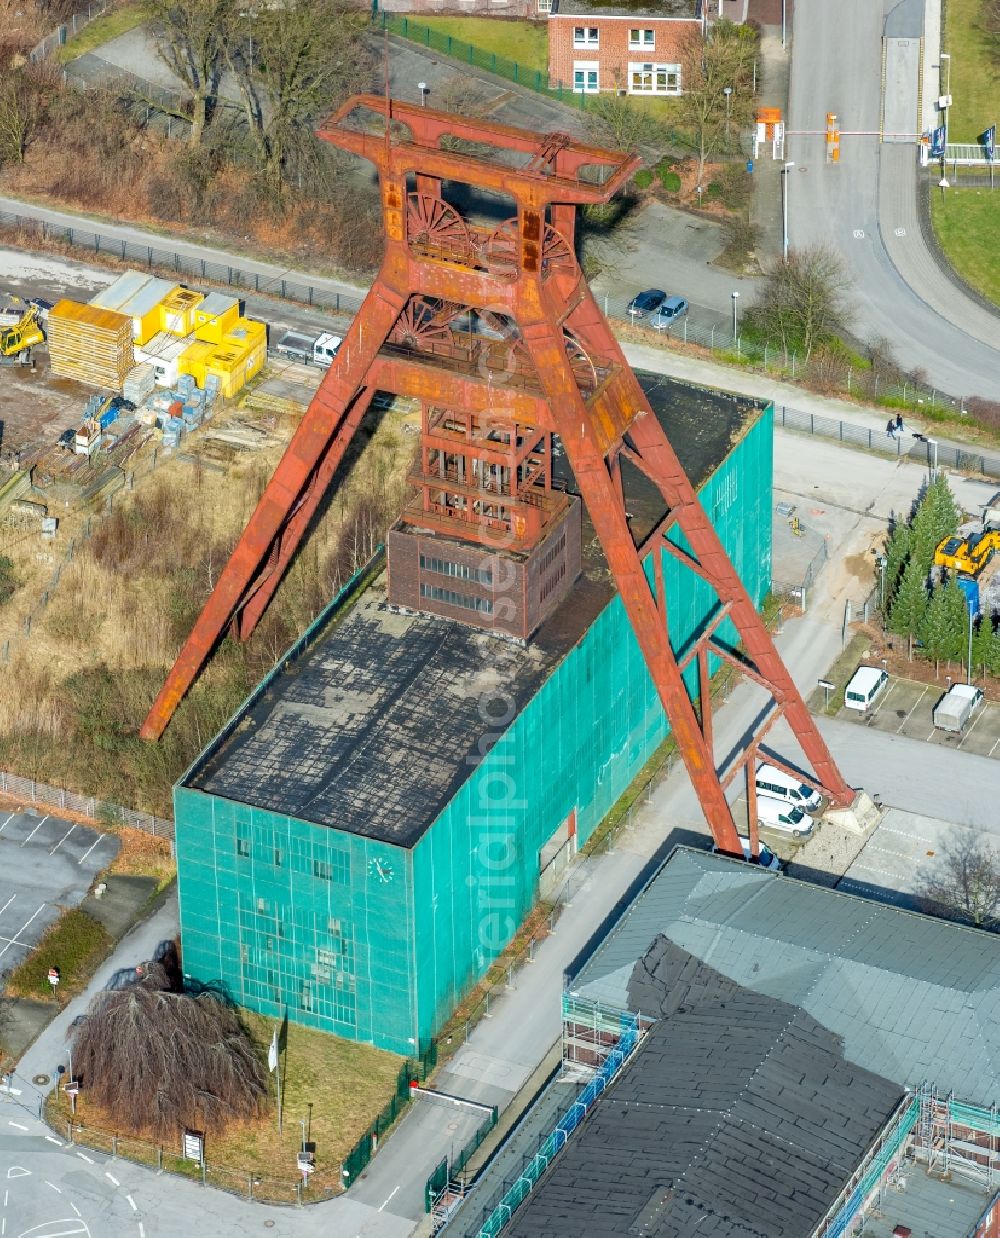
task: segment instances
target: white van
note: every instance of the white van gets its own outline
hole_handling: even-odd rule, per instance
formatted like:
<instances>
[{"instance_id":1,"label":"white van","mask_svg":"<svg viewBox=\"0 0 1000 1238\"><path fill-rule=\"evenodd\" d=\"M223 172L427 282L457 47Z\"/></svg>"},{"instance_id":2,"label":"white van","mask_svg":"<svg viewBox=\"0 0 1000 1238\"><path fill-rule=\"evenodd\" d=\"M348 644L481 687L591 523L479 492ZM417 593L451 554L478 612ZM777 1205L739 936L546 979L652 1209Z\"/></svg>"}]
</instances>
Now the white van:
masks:
<instances>
[{"instance_id":1,"label":"white van","mask_svg":"<svg viewBox=\"0 0 1000 1238\"><path fill-rule=\"evenodd\" d=\"M323 333L315 341L313 345L312 356L313 363L323 368L329 368L339 349L342 342L342 337L331 333Z\"/></svg>"},{"instance_id":2,"label":"white van","mask_svg":"<svg viewBox=\"0 0 1000 1238\"><path fill-rule=\"evenodd\" d=\"M817 791L773 765L763 764L756 771L756 786L758 795L781 800L810 812L814 812L820 807L821 797Z\"/></svg>"},{"instance_id":3,"label":"white van","mask_svg":"<svg viewBox=\"0 0 1000 1238\"><path fill-rule=\"evenodd\" d=\"M794 837L804 837L811 833L814 823L813 818L804 812L802 808L793 806L783 801L766 796L762 796L757 799L757 813L759 824L764 827L790 834Z\"/></svg>"},{"instance_id":4,"label":"white van","mask_svg":"<svg viewBox=\"0 0 1000 1238\"><path fill-rule=\"evenodd\" d=\"M889 678L885 670L867 666L860 666L847 685L845 692L845 707L865 713L888 686Z\"/></svg>"}]
</instances>

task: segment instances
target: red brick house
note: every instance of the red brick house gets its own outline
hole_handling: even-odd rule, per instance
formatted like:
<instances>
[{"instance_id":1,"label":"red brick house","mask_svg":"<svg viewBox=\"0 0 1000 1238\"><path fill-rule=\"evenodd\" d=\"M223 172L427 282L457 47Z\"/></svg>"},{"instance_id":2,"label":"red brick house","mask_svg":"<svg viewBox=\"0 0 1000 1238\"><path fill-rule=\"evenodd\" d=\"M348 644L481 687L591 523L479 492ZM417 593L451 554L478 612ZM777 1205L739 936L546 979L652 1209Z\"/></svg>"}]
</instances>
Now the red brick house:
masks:
<instances>
[{"instance_id":1,"label":"red brick house","mask_svg":"<svg viewBox=\"0 0 1000 1238\"><path fill-rule=\"evenodd\" d=\"M548 68L550 85L584 93L615 91L638 95L674 95L682 93L681 48L692 33L698 34L702 28L702 0L538 0L540 12L550 2L548 26Z\"/></svg>"}]
</instances>

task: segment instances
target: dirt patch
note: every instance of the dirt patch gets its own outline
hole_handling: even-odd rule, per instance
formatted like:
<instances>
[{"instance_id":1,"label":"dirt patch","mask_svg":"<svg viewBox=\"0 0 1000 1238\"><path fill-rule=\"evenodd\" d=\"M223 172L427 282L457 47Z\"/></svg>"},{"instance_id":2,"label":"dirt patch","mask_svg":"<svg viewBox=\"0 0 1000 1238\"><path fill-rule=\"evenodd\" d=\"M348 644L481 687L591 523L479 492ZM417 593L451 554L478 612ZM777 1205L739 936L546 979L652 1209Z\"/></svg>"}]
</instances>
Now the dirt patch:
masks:
<instances>
[{"instance_id":1,"label":"dirt patch","mask_svg":"<svg viewBox=\"0 0 1000 1238\"><path fill-rule=\"evenodd\" d=\"M61 432L80 423L87 399L94 393L85 385L51 374L47 354L44 349L37 353L35 373L28 366L5 365L0 374L0 458L7 459L25 448L55 441Z\"/></svg>"}]
</instances>

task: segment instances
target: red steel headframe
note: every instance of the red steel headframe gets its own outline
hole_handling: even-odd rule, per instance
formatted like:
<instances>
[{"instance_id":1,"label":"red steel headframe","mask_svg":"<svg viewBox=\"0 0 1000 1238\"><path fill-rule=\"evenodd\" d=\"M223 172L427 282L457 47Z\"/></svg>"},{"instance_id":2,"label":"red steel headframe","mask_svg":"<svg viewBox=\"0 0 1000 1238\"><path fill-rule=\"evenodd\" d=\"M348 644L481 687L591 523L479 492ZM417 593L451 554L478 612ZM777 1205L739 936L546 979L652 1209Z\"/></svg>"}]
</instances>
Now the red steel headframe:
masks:
<instances>
[{"instance_id":1,"label":"red steel headframe","mask_svg":"<svg viewBox=\"0 0 1000 1238\"><path fill-rule=\"evenodd\" d=\"M412 396L427 405L494 415L496 393L487 374L413 338L426 315L464 311L504 316L516 326L516 348L534 374L503 392L509 419L559 436L716 843L724 852L742 854L725 787L742 768L750 797L759 744L780 717L787 721L824 792L839 806L854 798L836 765L593 296L574 257L575 207L608 201L638 168L638 158L588 147L559 134L537 134L393 102L386 134L387 100L365 95L350 101L319 130L321 138L370 160L379 170L386 239L381 270L142 727L144 738L157 739L216 644L230 627L245 640L263 614L377 389ZM720 772L713 752L709 654L723 658L768 691L772 703L741 752ZM667 552L712 586L719 602L712 617L680 658L670 643L662 563ZM668 513L642 545L636 546L628 525L619 466L625 458L656 484ZM444 200L444 180L496 191L516 201L517 215L493 231L472 227ZM685 686L682 673L695 661L700 674L697 710ZM718 628L728 619L743 645L739 655L719 639ZM485 144L502 155L492 162L461 143ZM667 536L672 530L683 535L685 551Z\"/></svg>"}]
</instances>

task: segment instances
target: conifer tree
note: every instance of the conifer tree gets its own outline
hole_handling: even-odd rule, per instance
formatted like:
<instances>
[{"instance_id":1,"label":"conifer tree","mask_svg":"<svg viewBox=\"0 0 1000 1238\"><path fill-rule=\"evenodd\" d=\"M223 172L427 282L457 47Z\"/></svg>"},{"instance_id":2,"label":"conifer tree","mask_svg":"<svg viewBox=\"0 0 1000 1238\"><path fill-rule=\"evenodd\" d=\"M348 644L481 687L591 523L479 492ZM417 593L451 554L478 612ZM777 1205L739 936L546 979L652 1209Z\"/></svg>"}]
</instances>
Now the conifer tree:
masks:
<instances>
[{"instance_id":1,"label":"conifer tree","mask_svg":"<svg viewBox=\"0 0 1000 1238\"><path fill-rule=\"evenodd\" d=\"M915 559L911 558L903 574L890 615L889 627L894 632L912 639L920 634L921 627L928 604L926 585L926 573Z\"/></svg>"}]
</instances>

